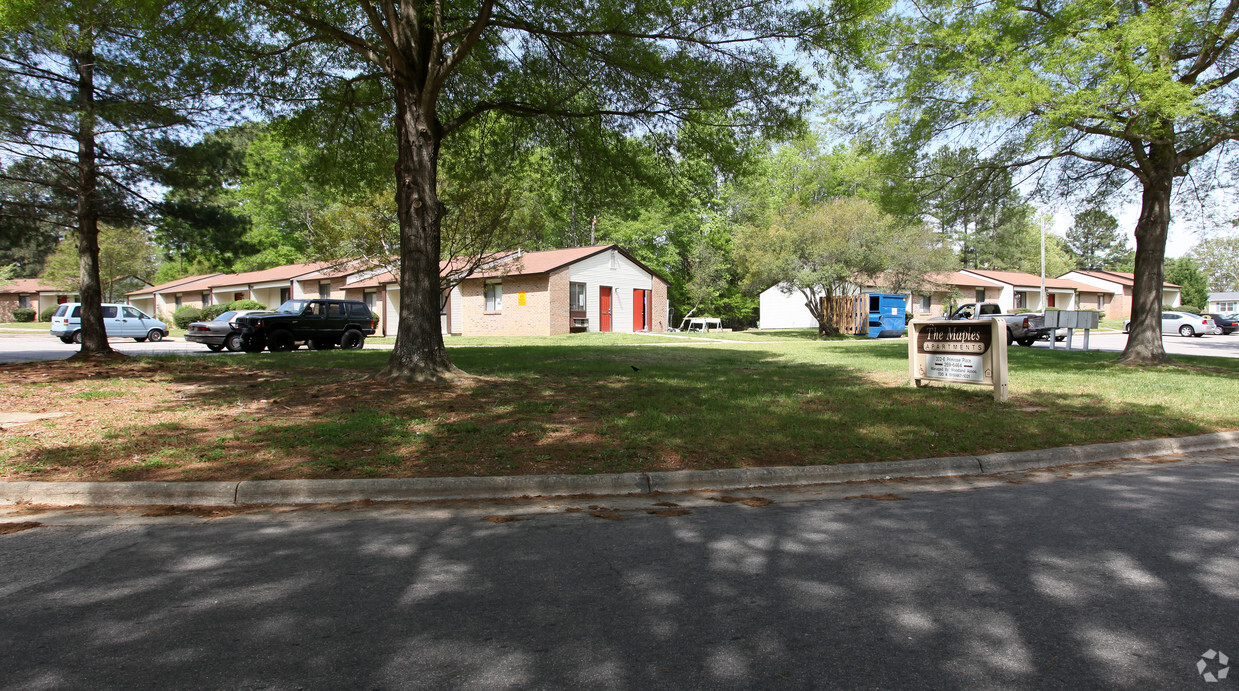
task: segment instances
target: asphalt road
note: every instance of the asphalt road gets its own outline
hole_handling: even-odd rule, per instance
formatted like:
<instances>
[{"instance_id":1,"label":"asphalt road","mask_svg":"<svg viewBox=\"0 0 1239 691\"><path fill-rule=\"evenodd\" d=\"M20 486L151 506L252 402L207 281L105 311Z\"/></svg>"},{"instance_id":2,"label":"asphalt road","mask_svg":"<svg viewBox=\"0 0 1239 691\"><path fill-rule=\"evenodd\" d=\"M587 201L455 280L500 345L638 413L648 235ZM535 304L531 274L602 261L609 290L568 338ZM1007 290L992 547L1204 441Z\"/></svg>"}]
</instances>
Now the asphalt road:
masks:
<instances>
[{"instance_id":1,"label":"asphalt road","mask_svg":"<svg viewBox=\"0 0 1239 691\"><path fill-rule=\"evenodd\" d=\"M1205 684L1196 667L1207 650L1239 657L1239 453L1201 464L1139 465L1107 476L1067 470L1048 483L1029 476L974 489L919 492L912 483L891 497L892 485L844 487L855 499L834 494L751 506L694 496L668 498L692 506L688 515L657 516L654 499L596 500L594 511L506 504L426 511L369 508L230 516L209 521L185 516L146 518L132 512L82 514L0 539L0 689L81 688L1017 688L1192 688ZM485 512L526 519L500 523L482 520ZM1204 671L1221 670L1215 654ZM1239 683L1234 676L1208 689Z\"/></svg>"}]
</instances>

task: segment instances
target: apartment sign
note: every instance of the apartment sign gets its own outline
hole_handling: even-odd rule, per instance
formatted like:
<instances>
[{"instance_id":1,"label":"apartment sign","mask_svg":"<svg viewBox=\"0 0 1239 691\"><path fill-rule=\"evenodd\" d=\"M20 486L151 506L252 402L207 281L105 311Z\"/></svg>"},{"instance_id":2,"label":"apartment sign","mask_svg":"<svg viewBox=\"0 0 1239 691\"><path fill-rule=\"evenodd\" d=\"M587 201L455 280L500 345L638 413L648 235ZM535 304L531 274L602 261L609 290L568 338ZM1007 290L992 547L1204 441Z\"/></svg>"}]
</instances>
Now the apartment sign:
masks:
<instances>
[{"instance_id":1,"label":"apartment sign","mask_svg":"<svg viewBox=\"0 0 1239 691\"><path fill-rule=\"evenodd\" d=\"M914 321L910 324L909 349L910 379L915 386L923 386L930 381L966 383L993 387L996 401L1007 401L1007 354L1006 323L1000 318L986 320Z\"/></svg>"}]
</instances>

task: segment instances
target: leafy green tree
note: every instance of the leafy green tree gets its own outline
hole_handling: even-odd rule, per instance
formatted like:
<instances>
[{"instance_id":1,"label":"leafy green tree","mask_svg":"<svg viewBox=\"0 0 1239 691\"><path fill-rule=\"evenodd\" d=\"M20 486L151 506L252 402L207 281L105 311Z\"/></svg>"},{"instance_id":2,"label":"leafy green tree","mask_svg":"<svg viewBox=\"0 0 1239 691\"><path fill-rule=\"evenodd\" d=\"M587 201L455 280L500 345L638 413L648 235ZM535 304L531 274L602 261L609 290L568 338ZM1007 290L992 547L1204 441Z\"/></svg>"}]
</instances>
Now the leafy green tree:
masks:
<instances>
[{"instance_id":1,"label":"leafy green tree","mask_svg":"<svg viewBox=\"0 0 1239 691\"><path fill-rule=\"evenodd\" d=\"M595 161L627 132L666 133L683 121L700 123L698 132L733 136L762 130L792 132L812 87L807 72L790 60L790 49L831 46L848 53L861 38L848 32L857 13L867 10L866 0L842 0L834 5L732 2L697 3L655 2L639 6L613 0L578 2L547 0L518 4L480 0L450 5L441 2L381 0L336 1L250 0L270 20L262 34L286 40L285 46L316 44L338 59L346 49L355 62L336 61L330 72L348 83L329 90L334 94L348 93L348 84L383 84L383 96L394 106L395 194L400 231L401 318L393 354L381 377L405 380L443 380L459 374L446 355L439 329L439 261L443 207L437 191L440 151L453 134L485 122L488 113L507 113L539 127L530 134L584 144L578 163Z\"/></svg>"},{"instance_id":2,"label":"leafy green tree","mask_svg":"<svg viewBox=\"0 0 1239 691\"><path fill-rule=\"evenodd\" d=\"M9 180L54 190L52 197L73 202L58 212L72 217L78 252L83 334L81 356L110 353L100 310L101 292L98 233L100 220L127 225L150 207L142 192L152 169L167 161L156 142L189 128L190 117L216 105L205 98L209 90L235 71L219 69L218 61L210 59L216 47L227 43L223 28L207 4L161 0L37 2L33 0L14 0L0 5L0 150L34 163L25 169L38 175L15 177L10 166L4 173ZM220 42L201 40L198 31L210 25Z\"/></svg>"},{"instance_id":3,"label":"leafy green tree","mask_svg":"<svg viewBox=\"0 0 1239 691\"><path fill-rule=\"evenodd\" d=\"M920 184L925 213L935 220L940 233L955 249L962 267L995 270L1013 270L1027 255L1022 252L1021 239L1034 227L1032 223L1033 211L1015 187L1010 170L989 160L983 160L974 148L951 149L945 148L936 152L927 163L926 177Z\"/></svg>"},{"instance_id":4,"label":"leafy green tree","mask_svg":"<svg viewBox=\"0 0 1239 691\"><path fill-rule=\"evenodd\" d=\"M1209 289L1214 292L1228 292L1239 291L1239 236L1232 236L1209 239L1199 243L1190 250L1188 256L1196 262L1207 279Z\"/></svg>"},{"instance_id":5,"label":"leafy green tree","mask_svg":"<svg viewBox=\"0 0 1239 691\"><path fill-rule=\"evenodd\" d=\"M179 271L183 271L187 264L206 270L228 270L241 258L260 251L246 237L250 224L249 218L242 209L237 191L246 176L246 156L250 144L258 135L261 125L249 124L210 131L201 140L191 145L172 143L166 144L171 160L171 164L156 171L156 181L167 190L156 206L157 213L154 225L153 239L175 260Z\"/></svg>"},{"instance_id":6,"label":"leafy green tree","mask_svg":"<svg viewBox=\"0 0 1239 691\"><path fill-rule=\"evenodd\" d=\"M1175 187L1206 157L1224 154L1238 136L1234 87L1239 21L1234 4L1203 0L1137 0L1123 4L1097 0L1056 0L1052 2L934 0L916 5L916 12L892 18L888 36L893 43L886 69L872 85L897 104L901 142L915 148L949 131L956 137L970 134L998 144L1003 158L1018 166L1057 166L1064 187L1102 193L1132 181L1140 189L1142 208L1137 224L1132 332L1120 361L1153 365L1166 361L1160 333L1161 286L1167 233ZM1214 175L1189 177L1193 184L1210 185Z\"/></svg>"},{"instance_id":7,"label":"leafy green tree","mask_svg":"<svg viewBox=\"0 0 1239 691\"><path fill-rule=\"evenodd\" d=\"M1164 272L1167 281L1179 285L1181 289L1180 303L1197 311L1202 311L1206 308L1208 301L1208 280L1202 272L1196 262L1189 257L1166 260Z\"/></svg>"},{"instance_id":8,"label":"leafy green tree","mask_svg":"<svg viewBox=\"0 0 1239 691\"><path fill-rule=\"evenodd\" d=\"M1092 270L1117 269L1125 260L1130 250L1125 236L1119 233L1117 219L1106 211L1098 208L1090 208L1075 215L1073 226L1067 231L1066 238L1067 247L1074 261L1075 269Z\"/></svg>"},{"instance_id":9,"label":"leafy green tree","mask_svg":"<svg viewBox=\"0 0 1239 691\"><path fill-rule=\"evenodd\" d=\"M99 253L98 263L101 280L102 302L122 302L125 293L153 283L152 278L156 270L156 248L147 238L143 230L132 228L117 228L107 225L100 225L98 233ZM47 261L42 277L48 283L61 286L66 291L75 290L80 283L78 250L71 236L60 244Z\"/></svg>"},{"instance_id":10,"label":"leafy green tree","mask_svg":"<svg viewBox=\"0 0 1239 691\"><path fill-rule=\"evenodd\" d=\"M767 226L748 226L737 238L739 260L751 284L763 287L778 285L782 290L798 292L804 297L806 307L818 322L820 335L835 335L833 297L855 293L878 280L890 290L901 292L918 290L928 284L930 275L950 268L954 263L949 251L941 247L932 230L920 224L903 223L880 211L873 202L857 198L838 198L806 209L792 202Z\"/></svg>"}]
</instances>

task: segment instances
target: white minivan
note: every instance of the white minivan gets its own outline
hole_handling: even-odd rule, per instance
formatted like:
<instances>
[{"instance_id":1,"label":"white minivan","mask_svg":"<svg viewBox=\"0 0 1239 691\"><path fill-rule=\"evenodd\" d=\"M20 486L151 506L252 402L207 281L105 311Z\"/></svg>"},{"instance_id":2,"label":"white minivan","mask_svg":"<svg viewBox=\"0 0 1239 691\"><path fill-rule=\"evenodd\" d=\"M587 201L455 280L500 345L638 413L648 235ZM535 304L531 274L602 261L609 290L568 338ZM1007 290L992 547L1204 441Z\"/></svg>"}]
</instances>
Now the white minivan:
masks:
<instances>
[{"instance_id":1,"label":"white minivan","mask_svg":"<svg viewBox=\"0 0 1239 691\"><path fill-rule=\"evenodd\" d=\"M153 318L131 305L105 303L101 306L107 337L130 337L139 342L149 341L156 342L167 336L169 332L166 324L159 320ZM81 343L81 303L66 303L60 305L52 317L50 333L58 337L65 343Z\"/></svg>"}]
</instances>

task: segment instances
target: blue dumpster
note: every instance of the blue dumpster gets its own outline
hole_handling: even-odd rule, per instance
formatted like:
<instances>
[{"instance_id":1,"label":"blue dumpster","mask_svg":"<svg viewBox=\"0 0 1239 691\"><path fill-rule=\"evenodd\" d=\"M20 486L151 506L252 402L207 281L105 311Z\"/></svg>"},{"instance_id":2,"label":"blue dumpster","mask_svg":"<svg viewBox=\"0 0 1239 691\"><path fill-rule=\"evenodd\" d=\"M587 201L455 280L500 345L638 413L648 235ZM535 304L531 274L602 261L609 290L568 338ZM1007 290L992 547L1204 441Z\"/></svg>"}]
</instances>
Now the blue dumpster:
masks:
<instances>
[{"instance_id":1,"label":"blue dumpster","mask_svg":"<svg viewBox=\"0 0 1239 691\"><path fill-rule=\"evenodd\" d=\"M871 293L868 295L869 307L868 338L883 338L902 337L906 330L906 295Z\"/></svg>"}]
</instances>

